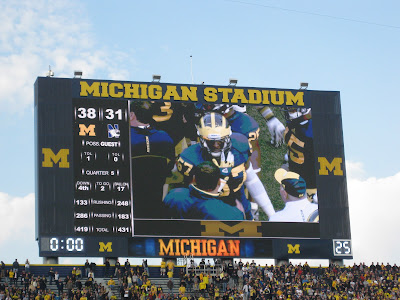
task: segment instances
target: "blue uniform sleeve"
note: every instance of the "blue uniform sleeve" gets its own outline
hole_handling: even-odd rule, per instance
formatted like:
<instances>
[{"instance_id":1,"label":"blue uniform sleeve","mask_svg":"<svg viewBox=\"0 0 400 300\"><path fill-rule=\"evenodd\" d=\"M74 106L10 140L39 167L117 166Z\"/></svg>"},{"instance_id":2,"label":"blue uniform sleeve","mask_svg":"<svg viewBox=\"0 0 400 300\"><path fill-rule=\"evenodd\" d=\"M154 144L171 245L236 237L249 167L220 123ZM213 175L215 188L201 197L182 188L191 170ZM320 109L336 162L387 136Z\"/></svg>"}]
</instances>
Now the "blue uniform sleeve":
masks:
<instances>
[{"instance_id":1,"label":"blue uniform sleeve","mask_svg":"<svg viewBox=\"0 0 400 300\"><path fill-rule=\"evenodd\" d=\"M245 135L237 133L233 133L231 137L232 144L232 148L236 149L240 154L245 156L246 158L247 156L246 162L251 152L250 147L249 141Z\"/></svg>"},{"instance_id":2,"label":"blue uniform sleeve","mask_svg":"<svg viewBox=\"0 0 400 300\"><path fill-rule=\"evenodd\" d=\"M217 199L215 200L208 200L201 208L204 215L204 220L245 220L244 213L237 208L223 202L222 200Z\"/></svg>"},{"instance_id":3,"label":"blue uniform sleeve","mask_svg":"<svg viewBox=\"0 0 400 300\"><path fill-rule=\"evenodd\" d=\"M168 218L179 219L185 219L187 212L191 206L192 202L189 195L189 189L185 188L178 188L172 190L168 193L164 199L164 205L166 209Z\"/></svg>"},{"instance_id":4,"label":"blue uniform sleeve","mask_svg":"<svg viewBox=\"0 0 400 300\"><path fill-rule=\"evenodd\" d=\"M257 139L258 137L259 126L258 124L252 117L246 114L239 112L235 112L235 114L230 118L228 120L231 126L233 132L241 133L241 134L245 135L248 139L253 138L254 133L257 133Z\"/></svg>"}]
</instances>

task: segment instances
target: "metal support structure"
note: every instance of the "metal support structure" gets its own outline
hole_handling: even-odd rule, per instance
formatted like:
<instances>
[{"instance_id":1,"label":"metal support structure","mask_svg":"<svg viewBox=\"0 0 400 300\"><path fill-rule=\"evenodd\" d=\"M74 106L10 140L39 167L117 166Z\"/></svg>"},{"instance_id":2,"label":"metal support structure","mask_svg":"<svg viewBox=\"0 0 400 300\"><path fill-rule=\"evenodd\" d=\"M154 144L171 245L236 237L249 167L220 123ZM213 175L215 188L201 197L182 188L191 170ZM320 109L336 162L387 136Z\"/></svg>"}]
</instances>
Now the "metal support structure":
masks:
<instances>
[{"instance_id":1,"label":"metal support structure","mask_svg":"<svg viewBox=\"0 0 400 300\"><path fill-rule=\"evenodd\" d=\"M289 264L289 260L287 259L275 259L275 266L289 265L287 264Z\"/></svg>"},{"instance_id":2,"label":"metal support structure","mask_svg":"<svg viewBox=\"0 0 400 300\"><path fill-rule=\"evenodd\" d=\"M59 257L43 257L43 264L59 264Z\"/></svg>"},{"instance_id":3,"label":"metal support structure","mask_svg":"<svg viewBox=\"0 0 400 300\"><path fill-rule=\"evenodd\" d=\"M109 259L110 265L111 267L115 266L115 264L118 259L118 257L103 257L103 264L105 264L107 258Z\"/></svg>"},{"instance_id":4,"label":"metal support structure","mask_svg":"<svg viewBox=\"0 0 400 300\"><path fill-rule=\"evenodd\" d=\"M329 264L335 264L341 267L344 266L344 260L342 259L330 259L329 262Z\"/></svg>"}]
</instances>

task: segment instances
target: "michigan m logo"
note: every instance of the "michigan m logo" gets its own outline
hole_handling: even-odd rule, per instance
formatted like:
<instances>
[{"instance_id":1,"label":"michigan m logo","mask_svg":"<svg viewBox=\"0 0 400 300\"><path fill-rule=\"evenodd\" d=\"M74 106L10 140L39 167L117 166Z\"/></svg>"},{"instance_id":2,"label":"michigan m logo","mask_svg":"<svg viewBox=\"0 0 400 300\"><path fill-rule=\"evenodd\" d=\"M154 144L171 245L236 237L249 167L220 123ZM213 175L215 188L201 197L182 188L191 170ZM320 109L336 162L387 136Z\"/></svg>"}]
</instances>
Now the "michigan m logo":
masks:
<instances>
[{"instance_id":1,"label":"michigan m logo","mask_svg":"<svg viewBox=\"0 0 400 300\"><path fill-rule=\"evenodd\" d=\"M85 124L79 124L79 129L80 129L79 134L80 136L84 136L88 135L91 136L96 136L95 131L95 126L94 124L90 124L87 128Z\"/></svg>"},{"instance_id":2,"label":"michigan m logo","mask_svg":"<svg viewBox=\"0 0 400 300\"><path fill-rule=\"evenodd\" d=\"M43 162L42 163L42 167L53 167L54 163L58 164L59 168L69 168L68 156L69 154L69 149L60 149L58 153L56 154L49 148L42 148L42 153L44 156Z\"/></svg>"},{"instance_id":3,"label":"michigan m logo","mask_svg":"<svg viewBox=\"0 0 400 300\"><path fill-rule=\"evenodd\" d=\"M106 244L102 242L99 242L99 252L112 252L112 242L107 242Z\"/></svg>"},{"instance_id":4,"label":"michigan m logo","mask_svg":"<svg viewBox=\"0 0 400 300\"><path fill-rule=\"evenodd\" d=\"M232 226L226 224L222 222L210 221L201 221L201 225L205 226L205 230L200 234L203 236L229 236L252 237L262 237L262 233L258 231L258 227L261 226L261 222L240 222Z\"/></svg>"},{"instance_id":5,"label":"michigan m logo","mask_svg":"<svg viewBox=\"0 0 400 300\"><path fill-rule=\"evenodd\" d=\"M299 254L300 254L300 244L295 244L294 246L291 244L287 244L288 250L288 254L294 254L292 253Z\"/></svg>"},{"instance_id":6,"label":"michigan m logo","mask_svg":"<svg viewBox=\"0 0 400 300\"><path fill-rule=\"evenodd\" d=\"M342 158L338 157L333 158L332 162L331 163L324 157L318 157L318 161L320 164L319 175L329 175L329 172L333 172L334 175L339 176L343 176L343 172L341 164L342 164Z\"/></svg>"}]
</instances>

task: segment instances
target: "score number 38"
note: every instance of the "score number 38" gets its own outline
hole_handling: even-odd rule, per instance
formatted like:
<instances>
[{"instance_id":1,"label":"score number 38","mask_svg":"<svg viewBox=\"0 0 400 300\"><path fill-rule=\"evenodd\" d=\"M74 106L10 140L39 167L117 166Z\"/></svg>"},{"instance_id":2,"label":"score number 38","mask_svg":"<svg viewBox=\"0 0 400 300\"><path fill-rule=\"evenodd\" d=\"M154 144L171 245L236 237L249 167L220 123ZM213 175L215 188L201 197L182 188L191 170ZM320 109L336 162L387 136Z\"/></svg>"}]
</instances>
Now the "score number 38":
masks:
<instances>
[{"instance_id":1,"label":"score number 38","mask_svg":"<svg viewBox=\"0 0 400 300\"><path fill-rule=\"evenodd\" d=\"M104 109L100 108L98 109L94 108L90 108L80 107L76 109L76 117L80 119L95 119L99 118L101 120L103 119L103 115L104 113L104 117L108 120L114 120L112 119L122 120L123 116L123 112L122 109L115 110L110 108Z\"/></svg>"}]
</instances>

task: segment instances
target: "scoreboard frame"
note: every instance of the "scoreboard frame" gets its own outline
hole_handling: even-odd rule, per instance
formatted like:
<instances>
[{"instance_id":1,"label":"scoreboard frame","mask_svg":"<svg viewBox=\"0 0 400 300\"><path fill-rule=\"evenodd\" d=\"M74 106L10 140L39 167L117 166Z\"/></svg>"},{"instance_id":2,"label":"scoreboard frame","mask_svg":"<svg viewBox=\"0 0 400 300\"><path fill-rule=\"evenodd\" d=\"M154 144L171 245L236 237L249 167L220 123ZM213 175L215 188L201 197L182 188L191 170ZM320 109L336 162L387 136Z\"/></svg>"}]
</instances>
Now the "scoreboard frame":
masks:
<instances>
[{"instance_id":1,"label":"scoreboard frame","mask_svg":"<svg viewBox=\"0 0 400 300\"><path fill-rule=\"evenodd\" d=\"M36 230L40 256L84 256L137 257L182 256L188 253L198 256L213 256L286 259L291 258L329 258L352 259L350 228L340 102L340 93L333 91L321 91L180 84L45 77L38 77L35 83L35 130ZM81 127L68 112L77 113L74 104L85 103L106 103L116 107L116 111L128 101L155 100L167 101L221 103L253 105L312 107L314 130L314 145L319 199L325 199L319 203L319 223L307 223L198 221L186 221L174 220L174 224L169 227L165 225L168 220L127 220L134 223L135 235L128 231L122 233L113 227L114 232L105 235L98 231L80 235L76 230L74 221L71 196L76 192L76 178L90 170L81 168L77 158L80 152L75 133L82 129L89 136L92 130L89 123ZM129 178L114 187L122 186L129 187L130 182ZM121 127L126 121L126 110L121 116ZM117 201L125 201L126 198L116 199L113 193L110 197ZM125 156L129 155L129 149L125 147ZM126 175L126 170L116 169ZM130 225L120 225L126 228Z\"/></svg>"}]
</instances>

